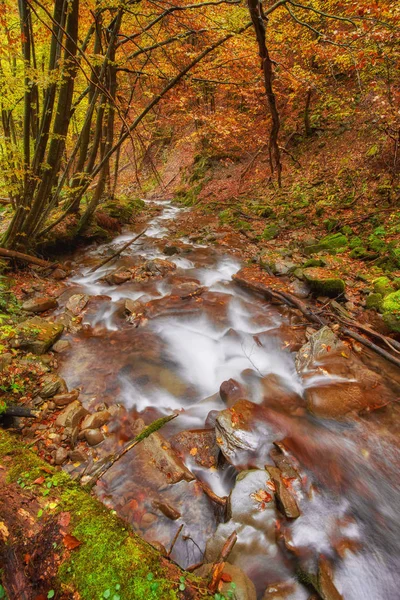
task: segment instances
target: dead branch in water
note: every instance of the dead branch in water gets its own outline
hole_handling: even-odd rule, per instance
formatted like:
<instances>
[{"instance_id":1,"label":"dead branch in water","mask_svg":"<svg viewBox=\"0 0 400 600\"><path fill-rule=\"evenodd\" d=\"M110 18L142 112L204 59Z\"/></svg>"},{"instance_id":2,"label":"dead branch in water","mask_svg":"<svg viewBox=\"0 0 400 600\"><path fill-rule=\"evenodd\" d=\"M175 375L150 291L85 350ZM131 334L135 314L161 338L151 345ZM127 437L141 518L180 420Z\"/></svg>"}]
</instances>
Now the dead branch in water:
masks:
<instances>
[{"instance_id":1,"label":"dead branch in water","mask_svg":"<svg viewBox=\"0 0 400 600\"><path fill-rule=\"evenodd\" d=\"M142 430L143 431L132 440L123 446L123 448L105 458L101 465L98 466L89 476L83 475L81 479L81 483L89 487L93 487L97 482L109 469L116 462L129 451L142 441L158 430L170 421L180 415L177 412L173 414L156 420Z\"/></svg>"},{"instance_id":2,"label":"dead branch in water","mask_svg":"<svg viewBox=\"0 0 400 600\"><path fill-rule=\"evenodd\" d=\"M208 587L211 593L215 593L217 591L219 583L221 579L225 565L225 563L237 540L237 534L235 530L225 542L218 560L214 563L210 572L210 582Z\"/></svg>"},{"instance_id":3,"label":"dead branch in water","mask_svg":"<svg viewBox=\"0 0 400 600\"><path fill-rule=\"evenodd\" d=\"M124 245L116 252L112 255L113 256L108 257L90 270L89 273L93 273L94 272L109 262L116 258L127 248L138 239L145 233L147 229L145 230L144 230Z\"/></svg>"}]
</instances>

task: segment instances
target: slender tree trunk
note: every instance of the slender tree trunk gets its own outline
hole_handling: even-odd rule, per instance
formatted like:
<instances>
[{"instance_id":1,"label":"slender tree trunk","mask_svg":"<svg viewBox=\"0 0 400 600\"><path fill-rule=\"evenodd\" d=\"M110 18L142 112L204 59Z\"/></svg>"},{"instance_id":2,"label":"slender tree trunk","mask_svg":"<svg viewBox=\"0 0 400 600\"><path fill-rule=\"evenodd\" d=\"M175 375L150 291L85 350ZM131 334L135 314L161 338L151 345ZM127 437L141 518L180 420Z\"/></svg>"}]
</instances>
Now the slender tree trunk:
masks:
<instances>
[{"instance_id":1,"label":"slender tree trunk","mask_svg":"<svg viewBox=\"0 0 400 600\"><path fill-rule=\"evenodd\" d=\"M278 184L281 188L281 175L282 169L280 149L278 143L278 138L280 127L280 120L277 108L275 94L273 88L273 73L272 64L266 43L266 32L265 21L267 20L263 13L261 2L260 0L248 0L248 6L253 25L255 30L264 77L264 83L272 121L269 143L269 151L270 163L272 174L276 168Z\"/></svg>"}]
</instances>

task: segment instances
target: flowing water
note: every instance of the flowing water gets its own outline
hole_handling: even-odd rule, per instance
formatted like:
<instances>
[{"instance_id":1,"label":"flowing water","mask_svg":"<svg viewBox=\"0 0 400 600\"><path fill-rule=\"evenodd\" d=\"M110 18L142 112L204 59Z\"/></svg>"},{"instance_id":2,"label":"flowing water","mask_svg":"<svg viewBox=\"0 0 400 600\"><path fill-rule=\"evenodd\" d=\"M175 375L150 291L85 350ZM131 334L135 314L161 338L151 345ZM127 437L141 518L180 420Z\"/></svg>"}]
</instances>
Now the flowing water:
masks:
<instances>
[{"instance_id":1,"label":"flowing water","mask_svg":"<svg viewBox=\"0 0 400 600\"><path fill-rule=\"evenodd\" d=\"M396 430L393 417L341 422L317 420L306 413L303 400L305 386L319 385L321 377L303 381L296 372L291 344L303 334L306 326L299 315L248 294L232 282L232 276L242 267L239 260L208 247L184 241L183 251L169 258L163 251L168 235L168 222L175 219L180 209L167 202L154 202L161 210L150 222L145 235L113 262L90 274L90 268L132 238L132 231L117 237L111 245L96 246L84 253L60 301L62 306L72 294L84 293L90 296L82 327L64 336L72 342L72 350L62 355L61 373L70 388L81 387L81 401L92 410L103 402L114 409L106 440L95 449L100 458L134 436L138 417L148 424L156 418L180 410L179 416L160 431L167 441L180 431L213 429L217 412L227 408L219 393L221 383L232 378L242 384L249 401L266 406L264 416L251 433L256 439L243 464L221 461L211 467L199 464L192 451L184 455L185 464L196 479L185 475L171 482L156 469L154 456L141 443L113 466L97 487L98 496L108 505L116 509L148 541L170 547L178 528L183 527L170 556L184 567L203 561L206 544L208 555L219 537L224 541L235 528L239 539L229 560L243 569L255 583L259 598L285 598L297 600L309 599L310 589L296 582L295 573L299 563L303 571L314 572L320 555L331 560L336 587L346 600L386 600L400 597L398 572L400 559L398 447L393 441ZM297 520L281 522L276 511L249 500L265 478L264 464L273 464L269 456L273 442L284 439L301 476L301 483L292 485L302 514ZM133 267L156 257L176 263L176 270L162 277L111 285L103 277L121 267ZM226 524L221 509L204 492L198 481L206 483L218 497L236 493L236 509ZM136 323L128 322L123 304L128 299L152 308ZM200 296L188 300L179 298L176 293L185 282L194 282L205 288ZM289 400L280 406L266 402L266 389L273 381ZM167 504L179 510L180 517L174 520L155 507L155 502ZM234 485L243 465L258 469L249 478ZM280 595L273 590L285 583Z\"/></svg>"}]
</instances>

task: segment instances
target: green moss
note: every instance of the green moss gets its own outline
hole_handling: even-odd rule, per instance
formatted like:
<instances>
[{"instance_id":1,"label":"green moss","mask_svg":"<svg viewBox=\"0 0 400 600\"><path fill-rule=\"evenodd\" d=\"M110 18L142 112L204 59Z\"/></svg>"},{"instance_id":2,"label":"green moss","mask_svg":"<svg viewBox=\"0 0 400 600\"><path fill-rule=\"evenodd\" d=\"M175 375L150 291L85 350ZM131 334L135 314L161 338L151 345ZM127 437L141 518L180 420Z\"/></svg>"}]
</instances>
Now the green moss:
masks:
<instances>
[{"instance_id":1,"label":"green moss","mask_svg":"<svg viewBox=\"0 0 400 600\"><path fill-rule=\"evenodd\" d=\"M370 293L366 299L366 308L369 309L374 309L379 311L381 309L383 297L382 294L378 293Z\"/></svg>"},{"instance_id":2,"label":"green moss","mask_svg":"<svg viewBox=\"0 0 400 600\"><path fill-rule=\"evenodd\" d=\"M279 227L275 224L271 224L266 227L261 235L262 239L269 241L277 237L279 233Z\"/></svg>"},{"instance_id":3,"label":"green moss","mask_svg":"<svg viewBox=\"0 0 400 600\"><path fill-rule=\"evenodd\" d=\"M328 235L323 238L316 244L309 246L305 247L305 252L308 254L316 253L321 251L334 252L344 249L348 246L348 241L346 236L341 233L333 233Z\"/></svg>"},{"instance_id":4,"label":"green moss","mask_svg":"<svg viewBox=\"0 0 400 600\"><path fill-rule=\"evenodd\" d=\"M387 312L383 314L383 320L389 329L397 333L400 333L400 311L397 311L397 312L390 313L392 312Z\"/></svg>"},{"instance_id":5,"label":"green moss","mask_svg":"<svg viewBox=\"0 0 400 600\"><path fill-rule=\"evenodd\" d=\"M326 261L325 261L322 259L311 258L307 260L306 260L302 266L302 268L317 267L322 267L326 266Z\"/></svg>"},{"instance_id":6,"label":"green moss","mask_svg":"<svg viewBox=\"0 0 400 600\"><path fill-rule=\"evenodd\" d=\"M313 293L324 296L335 297L341 294L345 291L345 282L334 273L318 268L309 268L303 270L303 274Z\"/></svg>"},{"instance_id":7,"label":"green moss","mask_svg":"<svg viewBox=\"0 0 400 600\"><path fill-rule=\"evenodd\" d=\"M400 290L393 292L388 295L384 298L382 307L383 307L384 312L390 312L399 311L400 313Z\"/></svg>"},{"instance_id":8,"label":"green moss","mask_svg":"<svg viewBox=\"0 0 400 600\"><path fill-rule=\"evenodd\" d=\"M378 278L373 281L374 289L375 292L380 294L383 296L385 296L395 291L389 278L384 276Z\"/></svg>"},{"instance_id":9,"label":"green moss","mask_svg":"<svg viewBox=\"0 0 400 600\"><path fill-rule=\"evenodd\" d=\"M349 242L349 248L352 249L353 249L364 246L363 245L363 243L360 237L356 236L352 238L351 238Z\"/></svg>"},{"instance_id":10,"label":"green moss","mask_svg":"<svg viewBox=\"0 0 400 600\"><path fill-rule=\"evenodd\" d=\"M12 459L7 463L8 481L18 482L23 487L28 487L40 475L46 475L43 491L48 494L47 498L57 502L57 511L68 511L71 515L71 532L82 544L66 556L66 560L60 565L58 577L54 586L60 593L66 592L72 596L76 591L83 600L102 600L105 590L110 590L110 599L115 595L127 600L176 600L180 597L178 592L180 571L174 566L163 562L158 552L151 546L130 531L129 527L112 512L71 479L66 473L57 471L39 458L11 434L0 429L0 459L7 455ZM201 585L201 581L189 574L184 575L193 585ZM32 484L32 492L39 495L41 487Z\"/></svg>"},{"instance_id":11,"label":"green moss","mask_svg":"<svg viewBox=\"0 0 400 600\"><path fill-rule=\"evenodd\" d=\"M127 224L132 223L133 217L141 212L145 205L144 201L139 198L130 198L126 196L120 196L114 200L106 202L99 207L100 209L111 217L115 218L121 223Z\"/></svg>"}]
</instances>

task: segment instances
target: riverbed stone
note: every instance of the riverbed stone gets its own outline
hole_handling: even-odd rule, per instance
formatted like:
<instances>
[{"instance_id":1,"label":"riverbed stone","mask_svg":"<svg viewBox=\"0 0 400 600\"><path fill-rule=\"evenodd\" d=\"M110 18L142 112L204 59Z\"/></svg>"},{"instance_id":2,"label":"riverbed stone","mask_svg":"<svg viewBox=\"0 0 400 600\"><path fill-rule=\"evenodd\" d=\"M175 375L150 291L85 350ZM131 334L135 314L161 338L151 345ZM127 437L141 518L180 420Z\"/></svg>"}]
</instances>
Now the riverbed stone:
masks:
<instances>
[{"instance_id":1,"label":"riverbed stone","mask_svg":"<svg viewBox=\"0 0 400 600\"><path fill-rule=\"evenodd\" d=\"M39 317L33 317L17 325L15 337L11 341L11 346L15 348L19 348L38 355L44 354L58 339L61 335L64 329L62 324L51 322Z\"/></svg>"},{"instance_id":2,"label":"riverbed stone","mask_svg":"<svg viewBox=\"0 0 400 600\"><path fill-rule=\"evenodd\" d=\"M39 297L37 298L33 298L26 301L22 304L22 310L28 312L39 313L56 308L59 305L56 299L52 297Z\"/></svg>"},{"instance_id":3,"label":"riverbed stone","mask_svg":"<svg viewBox=\"0 0 400 600\"><path fill-rule=\"evenodd\" d=\"M84 434L85 432L85 438L87 442L90 446L94 446L99 444L100 443L104 440L104 435L102 431L100 429L96 428L92 428L90 429L85 429Z\"/></svg>"},{"instance_id":4,"label":"riverbed stone","mask_svg":"<svg viewBox=\"0 0 400 600\"><path fill-rule=\"evenodd\" d=\"M67 449L63 447L59 447L56 451L54 459L56 465L61 465L65 463L68 458L69 453Z\"/></svg>"},{"instance_id":5,"label":"riverbed stone","mask_svg":"<svg viewBox=\"0 0 400 600\"><path fill-rule=\"evenodd\" d=\"M57 407L61 407L65 406L69 404L78 398L79 394L79 391L75 389L65 393L58 393L53 397L53 401L54 403Z\"/></svg>"},{"instance_id":6,"label":"riverbed stone","mask_svg":"<svg viewBox=\"0 0 400 600\"><path fill-rule=\"evenodd\" d=\"M68 300L66 304L65 308L75 316L79 315L85 308L89 301L89 296L85 294L73 294Z\"/></svg>"},{"instance_id":7,"label":"riverbed stone","mask_svg":"<svg viewBox=\"0 0 400 600\"><path fill-rule=\"evenodd\" d=\"M79 400L75 400L66 407L58 416L56 421L56 425L59 426L74 429L80 422L89 412L84 408Z\"/></svg>"},{"instance_id":8,"label":"riverbed stone","mask_svg":"<svg viewBox=\"0 0 400 600\"><path fill-rule=\"evenodd\" d=\"M216 443L215 429L202 429L200 430L187 430L179 433L172 437L170 441L172 448L185 458L190 457L199 465L207 468L216 467L218 462L219 448Z\"/></svg>"},{"instance_id":9,"label":"riverbed stone","mask_svg":"<svg viewBox=\"0 0 400 600\"><path fill-rule=\"evenodd\" d=\"M300 374L313 369L322 361L329 357L340 356L343 352L348 358L349 354L349 350L336 334L335 335L329 327L325 326L311 335L308 342L302 346L296 356L295 363L296 369Z\"/></svg>"},{"instance_id":10,"label":"riverbed stone","mask_svg":"<svg viewBox=\"0 0 400 600\"><path fill-rule=\"evenodd\" d=\"M246 397L246 392L244 386L240 383L232 378L223 382L220 387L219 393L222 400L230 407L237 401Z\"/></svg>"},{"instance_id":11,"label":"riverbed stone","mask_svg":"<svg viewBox=\"0 0 400 600\"><path fill-rule=\"evenodd\" d=\"M238 468L246 468L264 465L275 436L273 428L270 424L270 414L269 409L244 399L235 403L231 408L220 411L215 421L216 437L217 443L225 457L229 462Z\"/></svg>"},{"instance_id":12,"label":"riverbed stone","mask_svg":"<svg viewBox=\"0 0 400 600\"><path fill-rule=\"evenodd\" d=\"M335 272L315 267L303 269L303 275L313 293L319 295L331 297L336 297L345 292L345 283Z\"/></svg>"},{"instance_id":13,"label":"riverbed stone","mask_svg":"<svg viewBox=\"0 0 400 600\"><path fill-rule=\"evenodd\" d=\"M116 271L106 276L106 281L111 285L120 285L132 279L132 273L131 271L124 268Z\"/></svg>"},{"instance_id":14,"label":"riverbed stone","mask_svg":"<svg viewBox=\"0 0 400 600\"><path fill-rule=\"evenodd\" d=\"M59 340L53 345L52 350L57 353L61 353L65 351L71 347L71 345L69 341L67 340Z\"/></svg>"},{"instance_id":15,"label":"riverbed stone","mask_svg":"<svg viewBox=\"0 0 400 600\"><path fill-rule=\"evenodd\" d=\"M42 378L39 393L41 397L45 399L50 398L54 396L59 393L63 393L67 392L67 387L64 379L55 374L49 374Z\"/></svg>"},{"instance_id":16,"label":"riverbed stone","mask_svg":"<svg viewBox=\"0 0 400 600\"><path fill-rule=\"evenodd\" d=\"M285 481L279 468L268 465L265 467L275 487L275 499L278 509L285 515L287 519L297 519L300 515L299 507L294 496L285 483Z\"/></svg>"},{"instance_id":17,"label":"riverbed stone","mask_svg":"<svg viewBox=\"0 0 400 600\"><path fill-rule=\"evenodd\" d=\"M111 416L108 410L104 410L93 413L86 415L81 424L81 430L88 429L97 429L101 427L106 424L109 420Z\"/></svg>"}]
</instances>

